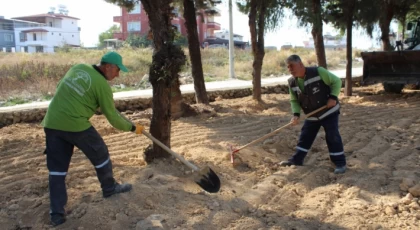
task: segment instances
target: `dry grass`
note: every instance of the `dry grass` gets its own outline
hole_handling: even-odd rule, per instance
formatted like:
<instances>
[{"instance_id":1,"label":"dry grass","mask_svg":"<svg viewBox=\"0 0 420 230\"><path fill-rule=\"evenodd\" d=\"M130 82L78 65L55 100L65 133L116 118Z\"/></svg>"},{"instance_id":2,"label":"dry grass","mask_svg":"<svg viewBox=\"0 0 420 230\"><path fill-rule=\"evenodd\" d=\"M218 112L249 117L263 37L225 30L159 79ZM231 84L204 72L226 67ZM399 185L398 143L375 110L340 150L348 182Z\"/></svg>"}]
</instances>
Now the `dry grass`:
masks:
<instances>
[{"instance_id":1,"label":"dry grass","mask_svg":"<svg viewBox=\"0 0 420 230\"><path fill-rule=\"evenodd\" d=\"M59 80L72 65L79 63L97 64L100 58L107 50L72 50L69 52L60 52L53 54L35 53L37 54L19 53L0 53L0 101L6 101L16 98L20 98L29 100L40 99L49 99L54 94L56 85ZM123 48L118 51L124 57L124 62L130 71L129 73L122 73L120 77L113 81L112 84L123 84L131 88L136 88L144 75L148 73L152 58L152 49L139 49ZM262 73L262 77L277 76L288 73L284 61L289 55L294 54L300 55L306 65L317 65L316 56L313 50L301 49L282 50L281 51L267 50L264 60ZM205 49L201 50L204 75L206 81L211 81L227 79L229 74L229 53L227 49L221 48L216 49ZM252 70L253 56L250 50L235 50L235 74L238 79L252 79ZM330 69L345 68L345 51L327 51L327 56L328 66ZM188 63L183 69L183 72L190 73L191 69L189 58ZM360 56L356 50L353 57ZM185 52L188 57L188 49L184 49Z\"/></svg>"}]
</instances>

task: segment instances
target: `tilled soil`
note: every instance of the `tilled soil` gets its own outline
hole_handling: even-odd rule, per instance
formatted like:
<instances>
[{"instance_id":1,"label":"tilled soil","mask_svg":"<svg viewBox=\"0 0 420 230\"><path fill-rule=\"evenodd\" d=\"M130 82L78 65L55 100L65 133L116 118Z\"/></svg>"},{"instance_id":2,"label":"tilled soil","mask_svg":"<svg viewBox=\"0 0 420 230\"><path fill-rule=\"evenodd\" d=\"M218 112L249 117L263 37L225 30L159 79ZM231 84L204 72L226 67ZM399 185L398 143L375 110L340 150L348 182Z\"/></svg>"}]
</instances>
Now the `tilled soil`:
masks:
<instances>
[{"instance_id":1,"label":"tilled soil","mask_svg":"<svg viewBox=\"0 0 420 230\"><path fill-rule=\"evenodd\" d=\"M143 158L143 151L152 142L145 137L118 131L111 127L104 116L94 116L91 120L108 145L114 167L115 179L134 184L131 192L104 199L93 167L81 151L75 149L66 181L69 200L66 207L68 221L56 229L145 229L145 220L155 219L154 226L169 229L420 229L420 207L418 202L420 181L420 151L414 148L420 145L420 93L415 91L405 92L401 95L383 94L381 89L376 86L356 88L353 97L340 96L341 103L340 130L348 163L348 171L342 175L333 174L333 166L330 162L323 130L321 130L302 167L279 168L276 163L287 158L293 153L302 125L286 129L269 139L240 151L232 165L229 159L228 145L242 146L288 123L291 117L288 95L280 94L263 95L264 104L256 104L250 97L237 99L221 99L204 108L197 107L201 113L196 116L178 119L172 123L171 149L200 167L209 166L218 174L222 182L220 193L210 194L202 191L191 179L191 171L176 160L166 159L147 165ZM14 124L0 129L0 229L49 229L48 173L43 152L45 147L43 128L38 124ZM150 122L150 111L136 111L128 117L149 127Z\"/></svg>"}]
</instances>

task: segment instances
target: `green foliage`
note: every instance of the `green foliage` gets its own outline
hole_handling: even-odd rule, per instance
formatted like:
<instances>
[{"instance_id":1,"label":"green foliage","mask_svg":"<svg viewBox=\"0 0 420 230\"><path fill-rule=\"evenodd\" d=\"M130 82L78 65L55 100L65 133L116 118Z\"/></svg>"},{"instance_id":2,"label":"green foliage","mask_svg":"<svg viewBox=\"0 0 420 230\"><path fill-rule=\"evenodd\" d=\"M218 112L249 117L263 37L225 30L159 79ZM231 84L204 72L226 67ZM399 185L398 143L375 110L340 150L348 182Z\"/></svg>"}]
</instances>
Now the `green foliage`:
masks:
<instances>
[{"instance_id":1,"label":"green foliage","mask_svg":"<svg viewBox=\"0 0 420 230\"><path fill-rule=\"evenodd\" d=\"M283 17L284 17L284 10L286 6L285 1L281 0L257 0L260 1L265 1L266 9L265 17L264 21L265 25L265 29L264 33L267 31L274 31L279 27ZM250 1L246 0L238 0L236 3L237 6L239 11L243 13L248 15L250 12L251 8ZM259 17L259 11L257 11L256 19L257 18ZM258 24L257 22L257 26L258 28Z\"/></svg>"},{"instance_id":2,"label":"green foliage","mask_svg":"<svg viewBox=\"0 0 420 230\"><path fill-rule=\"evenodd\" d=\"M184 46L184 47L188 46L188 39L179 32L177 30L175 33L174 39L174 43L175 45Z\"/></svg>"},{"instance_id":3,"label":"green foliage","mask_svg":"<svg viewBox=\"0 0 420 230\"><path fill-rule=\"evenodd\" d=\"M327 23L331 23L334 27L343 31L347 29L347 20L353 21L353 26L360 27L366 29L367 34L371 36L374 30L375 23L378 21L382 10L379 6L378 0L363 1L361 0L336 0L332 1L326 1L325 6L326 12L325 16L325 20Z\"/></svg>"},{"instance_id":4,"label":"green foliage","mask_svg":"<svg viewBox=\"0 0 420 230\"><path fill-rule=\"evenodd\" d=\"M148 47L153 43L146 37L148 36L143 36L132 33L131 32L125 41L124 44L130 47L143 48Z\"/></svg>"},{"instance_id":5,"label":"green foliage","mask_svg":"<svg viewBox=\"0 0 420 230\"><path fill-rule=\"evenodd\" d=\"M98 47L100 48L104 48L106 44L105 44L104 40L107 39L112 39L113 37L113 33L117 31L120 31L120 27L118 25L114 25L107 30L99 34L99 43Z\"/></svg>"},{"instance_id":6,"label":"green foliage","mask_svg":"<svg viewBox=\"0 0 420 230\"><path fill-rule=\"evenodd\" d=\"M111 3L117 5L121 7L125 7L129 11L133 9L136 3L140 2L140 0L105 0L106 2Z\"/></svg>"}]
</instances>

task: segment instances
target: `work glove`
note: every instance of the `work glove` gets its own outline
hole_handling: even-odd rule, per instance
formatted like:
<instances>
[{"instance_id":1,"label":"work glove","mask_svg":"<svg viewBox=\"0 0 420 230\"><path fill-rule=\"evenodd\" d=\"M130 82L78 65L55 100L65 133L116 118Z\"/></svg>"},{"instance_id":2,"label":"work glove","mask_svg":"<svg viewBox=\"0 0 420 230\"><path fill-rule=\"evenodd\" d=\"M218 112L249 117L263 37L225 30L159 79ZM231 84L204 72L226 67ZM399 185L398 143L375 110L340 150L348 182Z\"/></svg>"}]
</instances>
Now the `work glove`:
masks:
<instances>
[{"instance_id":1,"label":"work glove","mask_svg":"<svg viewBox=\"0 0 420 230\"><path fill-rule=\"evenodd\" d=\"M145 129L145 127L139 124L137 124L136 123L134 132L137 134L142 134L142 133Z\"/></svg>"}]
</instances>

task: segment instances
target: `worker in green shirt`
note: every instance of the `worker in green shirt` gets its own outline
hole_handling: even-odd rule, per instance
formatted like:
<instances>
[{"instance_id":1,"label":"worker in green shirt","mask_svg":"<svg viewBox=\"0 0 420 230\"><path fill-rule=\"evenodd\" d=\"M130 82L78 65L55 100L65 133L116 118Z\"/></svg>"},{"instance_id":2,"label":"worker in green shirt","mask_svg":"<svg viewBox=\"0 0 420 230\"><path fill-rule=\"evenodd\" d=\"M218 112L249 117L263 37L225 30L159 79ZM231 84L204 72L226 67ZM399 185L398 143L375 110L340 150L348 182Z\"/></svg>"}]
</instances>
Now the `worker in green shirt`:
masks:
<instances>
[{"instance_id":1,"label":"worker in green shirt","mask_svg":"<svg viewBox=\"0 0 420 230\"><path fill-rule=\"evenodd\" d=\"M314 111L326 105L327 109L321 111L306 119L303 125L295 153L289 160L280 162L280 166L302 165L305 158L314 141L321 126L325 129L326 140L329 151L330 158L336 167L333 173L340 174L345 173L346 169L346 159L344 153L342 140L339 131L338 123L340 105L337 98L340 92L342 83L340 79L332 73L321 67L305 67L298 55L291 55L286 60L287 66L292 77L288 79L289 87L290 99L293 115L291 122L294 126L298 124L301 110L306 114Z\"/></svg>"},{"instance_id":2,"label":"worker in green shirt","mask_svg":"<svg viewBox=\"0 0 420 230\"><path fill-rule=\"evenodd\" d=\"M60 225L66 221L64 207L67 202L67 196L65 180L75 145L83 152L94 166L105 198L115 194L127 192L132 189L132 184L120 184L115 181L113 174L112 165L108 149L101 136L91 124L89 120L99 108L113 127L123 131L130 131L141 134L144 127L139 124L135 125L116 110L113 98L113 94L108 82L119 76L120 70L125 72L129 70L122 64L122 58L117 52L108 52L102 57L99 65L78 64L73 66L59 82L54 97L49 105L45 118L42 122L46 136L46 159L49 172L50 212L50 219L53 226Z\"/></svg>"}]
</instances>

